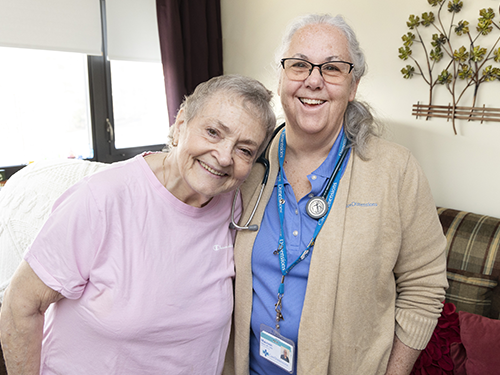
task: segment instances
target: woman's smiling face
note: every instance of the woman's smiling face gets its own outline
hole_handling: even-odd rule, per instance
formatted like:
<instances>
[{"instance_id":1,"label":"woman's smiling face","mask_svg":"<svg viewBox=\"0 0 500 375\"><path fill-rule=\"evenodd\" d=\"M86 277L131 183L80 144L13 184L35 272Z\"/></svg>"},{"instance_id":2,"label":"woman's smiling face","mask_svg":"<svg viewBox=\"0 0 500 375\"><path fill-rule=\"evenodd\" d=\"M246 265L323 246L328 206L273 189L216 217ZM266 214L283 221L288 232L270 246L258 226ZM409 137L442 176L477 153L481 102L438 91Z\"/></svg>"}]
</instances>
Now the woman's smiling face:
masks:
<instances>
[{"instance_id":1,"label":"woman's smiling face","mask_svg":"<svg viewBox=\"0 0 500 375\"><path fill-rule=\"evenodd\" d=\"M180 111L175 124L174 139L178 145L172 152L175 159L173 173L176 178L169 181L167 187L176 197L188 204L195 206L201 206L209 201L213 196L236 189L247 178L256 159L258 150L265 138L265 131L264 127L248 108L245 108L242 98L234 96L228 96L221 92L213 95L195 117L186 123L184 112Z\"/></svg>"},{"instance_id":2,"label":"woman's smiling face","mask_svg":"<svg viewBox=\"0 0 500 375\"><path fill-rule=\"evenodd\" d=\"M291 81L282 70L278 91L286 118L287 128L303 136L320 134L327 139L333 138L338 132L343 122L343 118L348 102L354 100L358 82L353 82L351 73L343 82L333 84L325 82L318 68L314 68L309 77L302 81ZM314 64L318 64L329 61L342 61L351 62L346 37L340 30L333 26L325 24L312 24L299 29L293 36L287 53L284 57L293 57L307 60Z\"/></svg>"}]
</instances>

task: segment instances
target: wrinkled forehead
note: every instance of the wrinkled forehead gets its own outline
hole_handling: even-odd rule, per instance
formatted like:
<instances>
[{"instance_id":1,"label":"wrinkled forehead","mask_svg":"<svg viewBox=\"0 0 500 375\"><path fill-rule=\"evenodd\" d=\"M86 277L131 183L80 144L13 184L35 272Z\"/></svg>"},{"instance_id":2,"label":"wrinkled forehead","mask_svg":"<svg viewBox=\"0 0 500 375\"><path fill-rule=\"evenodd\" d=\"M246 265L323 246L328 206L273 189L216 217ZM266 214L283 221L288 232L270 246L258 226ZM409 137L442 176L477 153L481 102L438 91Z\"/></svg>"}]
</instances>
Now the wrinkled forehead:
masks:
<instances>
[{"instance_id":1,"label":"wrinkled forehead","mask_svg":"<svg viewBox=\"0 0 500 375\"><path fill-rule=\"evenodd\" d=\"M229 107L239 111L243 111L248 114L255 117L255 116L259 115L260 111L258 111L257 107L252 101L241 94L227 89L221 89L211 93L210 95L206 96L201 104L198 109L198 114L204 113L209 107L214 105L214 104L223 102Z\"/></svg>"},{"instance_id":2,"label":"wrinkled forehead","mask_svg":"<svg viewBox=\"0 0 500 375\"><path fill-rule=\"evenodd\" d=\"M247 115L258 123L262 129L265 129L264 120L264 116L261 109L248 98L241 94L228 89L222 89L213 92L205 97L203 99L196 108L196 113L192 113L191 120L204 115L210 112L213 116L226 115L230 112L234 115L238 116L238 113Z\"/></svg>"},{"instance_id":3,"label":"wrinkled forehead","mask_svg":"<svg viewBox=\"0 0 500 375\"><path fill-rule=\"evenodd\" d=\"M337 27L327 24L314 24L307 25L297 30L291 39L287 53L287 57L295 57L319 60L311 62L320 62L332 60L345 60L350 61L350 56L347 39L344 33Z\"/></svg>"}]
</instances>

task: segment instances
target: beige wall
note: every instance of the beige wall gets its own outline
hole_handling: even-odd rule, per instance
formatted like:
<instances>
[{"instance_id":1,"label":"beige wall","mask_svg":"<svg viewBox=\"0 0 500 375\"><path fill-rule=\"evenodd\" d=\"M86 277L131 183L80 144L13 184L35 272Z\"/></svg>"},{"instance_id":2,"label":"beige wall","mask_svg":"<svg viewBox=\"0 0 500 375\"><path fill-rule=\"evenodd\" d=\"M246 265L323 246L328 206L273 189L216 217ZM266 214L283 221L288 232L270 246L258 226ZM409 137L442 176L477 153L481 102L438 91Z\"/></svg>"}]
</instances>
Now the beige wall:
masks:
<instances>
[{"instance_id":1,"label":"beige wall","mask_svg":"<svg viewBox=\"0 0 500 375\"><path fill-rule=\"evenodd\" d=\"M377 115L387 126L386 137L409 148L418 159L429 180L437 205L500 217L500 123L457 122L458 135L453 134L452 125L444 119L434 118L428 121L411 117L412 104L419 102L428 103L428 87L419 76L409 80L403 79L400 70L408 63L398 59L398 48L402 45L401 36L407 32L406 22L409 15L436 10L428 5L427 0L386 0L382 1L364 0L345 1L327 0L222 0L222 18L225 73L239 73L259 79L269 88L276 92L276 80L272 66L274 51L289 20L298 15L313 12L321 13L342 14L356 32L367 57L368 73L361 81L357 97L371 104ZM465 8L458 14L459 19L467 19L475 28L479 9L490 7L496 11L496 22L500 21L498 14L499 0L463 0ZM500 108L500 81L495 81L482 86L478 104ZM449 98L442 90L434 104L448 104ZM472 105L466 101L463 105Z\"/></svg>"}]
</instances>

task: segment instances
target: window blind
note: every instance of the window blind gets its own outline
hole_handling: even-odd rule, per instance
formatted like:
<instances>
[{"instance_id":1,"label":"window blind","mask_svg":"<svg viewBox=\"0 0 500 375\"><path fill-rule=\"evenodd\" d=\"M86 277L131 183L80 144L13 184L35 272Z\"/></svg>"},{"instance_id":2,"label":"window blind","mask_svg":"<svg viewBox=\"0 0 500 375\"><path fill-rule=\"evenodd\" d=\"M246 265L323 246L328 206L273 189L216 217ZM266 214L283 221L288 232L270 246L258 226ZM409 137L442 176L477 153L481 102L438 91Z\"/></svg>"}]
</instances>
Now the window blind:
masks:
<instances>
[{"instance_id":1,"label":"window blind","mask_svg":"<svg viewBox=\"0 0 500 375\"><path fill-rule=\"evenodd\" d=\"M102 55L102 48L100 0L0 0L0 46L41 49L84 53L91 55ZM106 0L106 14L108 53L109 59L153 62L161 62L155 0Z\"/></svg>"},{"instance_id":2,"label":"window blind","mask_svg":"<svg viewBox=\"0 0 500 375\"><path fill-rule=\"evenodd\" d=\"M10 47L17 47L86 53L92 55L100 55L102 42L101 31L100 4L99 0L0 0L0 45Z\"/></svg>"},{"instance_id":3,"label":"window blind","mask_svg":"<svg viewBox=\"0 0 500 375\"><path fill-rule=\"evenodd\" d=\"M151 62L161 62L157 20L156 11L156 0L106 0L107 38L109 59L118 60L125 60Z\"/></svg>"}]
</instances>

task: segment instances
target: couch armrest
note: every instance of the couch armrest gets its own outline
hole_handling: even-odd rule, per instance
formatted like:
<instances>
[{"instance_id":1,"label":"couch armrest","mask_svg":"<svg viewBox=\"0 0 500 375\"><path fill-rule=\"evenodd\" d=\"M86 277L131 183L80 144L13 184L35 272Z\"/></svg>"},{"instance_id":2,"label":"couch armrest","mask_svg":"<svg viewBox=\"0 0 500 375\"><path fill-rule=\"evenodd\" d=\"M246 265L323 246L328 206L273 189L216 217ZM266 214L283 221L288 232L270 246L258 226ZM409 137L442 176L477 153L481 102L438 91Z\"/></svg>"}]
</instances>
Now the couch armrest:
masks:
<instances>
[{"instance_id":1,"label":"couch armrest","mask_svg":"<svg viewBox=\"0 0 500 375\"><path fill-rule=\"evenodd\" d=\"M451 285L447 292L446 302L452 302L457 306L457 310L479 314L491 318L500 319L500 219L489 216L476 214L468 212L438 207L438 213L447 241L448 278Z\"/></svg>"}]
</instances>

